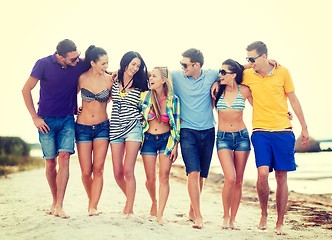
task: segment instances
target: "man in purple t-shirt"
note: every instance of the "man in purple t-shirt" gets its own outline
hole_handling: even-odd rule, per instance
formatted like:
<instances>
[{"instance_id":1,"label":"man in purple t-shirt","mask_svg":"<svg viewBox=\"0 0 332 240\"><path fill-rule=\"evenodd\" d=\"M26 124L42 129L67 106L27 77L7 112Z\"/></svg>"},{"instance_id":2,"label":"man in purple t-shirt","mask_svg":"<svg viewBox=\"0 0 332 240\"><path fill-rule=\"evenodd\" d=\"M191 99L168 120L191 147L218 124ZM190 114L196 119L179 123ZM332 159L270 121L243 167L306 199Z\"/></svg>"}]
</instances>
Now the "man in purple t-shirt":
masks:
<instances>
[{"instance_id":1,"label":"man in purple t-shirt","mask_svg":"<svg viewBox=\"0 0 332 240\"><path fill-rule=\"evenodd\" d=\"M68 39L66 39L58 43L55 54L38 60L23 88L22 92L25 103L28 110L36 127L39 131L39 140L41 144L44 159L46 159L46 175L51 191L53 197L53 201L51 209L47 214L58 216L62 218L70 217L63 212L63 202L69 176L69 163L70 155L74 153L75 124L74 119L74 115L77 111L77 83L78 77L88 69L79 57L81 52L78 52L75 43ZM40 95L38 109L38 113L36 112L33 101L31 92L38 82L40 80ZM57 172L57 159L58 157L59 168Z\"/></svg>"}]
</instances>

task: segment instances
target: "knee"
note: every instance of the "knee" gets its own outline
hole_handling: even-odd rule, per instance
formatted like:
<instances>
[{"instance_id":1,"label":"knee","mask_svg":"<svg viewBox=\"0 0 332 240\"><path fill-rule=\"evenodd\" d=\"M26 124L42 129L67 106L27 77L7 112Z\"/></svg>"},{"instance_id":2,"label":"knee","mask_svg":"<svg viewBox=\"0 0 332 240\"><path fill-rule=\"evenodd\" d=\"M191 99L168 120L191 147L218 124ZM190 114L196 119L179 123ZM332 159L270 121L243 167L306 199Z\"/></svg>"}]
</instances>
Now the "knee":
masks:
<instances>
[{"instance_id":1,"label":"knee","mask_svg":"<svg viewBox=\"0 0 332 240\"><path fill-rule=\"evenodd\" d=\"M159 179L159 183L163 185L165 185L169 184L169 173L162 173L161 175L160 173Z\"/></svg>"},{"instance_id":2,"label":"knee","mask_svg":"<svg viewBox=\"0 0 332 240\"><path fill-rule=\"evenodd\" d=\"M59 162L65 160L69 160L70 156L70 153L68 152L60 152L58 158Z\"/></svg>"},{"instance_id":3,"label":"knee","mask_svg":"<svg viewBox=\"0 0 332 240\"><path fill-rule=\"evenodd\" d=\"M94 177L99 177L103 176L103 167L95 167L94 165L93 170Z\"/></svg>"},{"instance_id":4,"label":"knee","mask_svg":"<svg viewBox=\"0 0 332 240\"><path fill-rule=\"evenodd\" d=\"M269 176L269 172L261 171L259 171L258 174L258 181L267 181Z\"/></svg>"},{"instance_id":5,"label":"knee","mask_svg":"<svg viewBox=\"0 0 332 240\"><path fill-rule=\"evenodd\" d=\"M134 171L130 169L125 169L124 172L124 177L128 180L130 180L134 178Z\"/></svg>"},{"instance_id":6,"label":"knee","mask_svg":"<svg viewBox=\"0 0 332 240\"><path fill-rule=\"evenodd\" d=\"M119 170L115 170L114 173L114 177L116 181L119 181L123 179L124 178L124 174L123 171Z\"/></svg>"},{"instance_id":7,"label":"knee","mask_svg":"<svg viewBox=\"0 0 332 240\"><path fill-rule=\"evenodd\" d=\"M236 183L236 177L234 176L227 176L229 177L225 177L225 185L227 185L234 186Z\"/></svg>"},{"instance_id":8,"label":"knee","mask_svg":"<svg viewBox=\"0 0 332 240\"><path fill-rule=\"evenodd\" d=\"M82 171L82 177L81 175L82 179L90 179L92 174L92 172L90 171Z\"/></svg>"},{"instance_id":9,"label":"knee","mask_svg":"<svg viewBox=\"0 0 332 240\"><path fill-rule=\"evenodd\" d=\"M146 181L146 185L155 185L156 181L156 177L154 176L147 176Z\"/></svg>"}]
</instances>

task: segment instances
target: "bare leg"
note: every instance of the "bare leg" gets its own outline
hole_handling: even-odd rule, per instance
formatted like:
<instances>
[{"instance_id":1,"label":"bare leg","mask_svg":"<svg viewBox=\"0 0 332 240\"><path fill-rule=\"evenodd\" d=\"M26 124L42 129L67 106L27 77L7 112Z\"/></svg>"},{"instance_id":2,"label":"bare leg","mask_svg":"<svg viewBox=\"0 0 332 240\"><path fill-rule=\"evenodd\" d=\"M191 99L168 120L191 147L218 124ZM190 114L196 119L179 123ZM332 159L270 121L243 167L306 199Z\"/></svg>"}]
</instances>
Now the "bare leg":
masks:
<instances>
[{"instance_id":1,"label":"bare leg","mask_svg":"<svg viewBox=\"0 0 332 240\"><path fill-rule=\"evenodd\" d=\"M195 213L191 203L190 201L189 219L190 221L195 222ZM204 178L200 177L200 194L202 191L204 182Z\"/></svg>"},{"instance_id":2,"label":"bare leg","mask_svg":"<svg viewBox=\"0 0 332 240\"><path fill-rule=\"evenodd\" d=\"M235 220L238 209L241 201L242 195L242 188L243 178L244 172L248 157L250 152L248 151L238 151L234 152L234 162L236 174L236 180L234 188L232 201L231 206L231 211L230 220L229 224L231 229L236 230L240 230L239 228L235 227Z\"/></svg>"},{"instance_id":3,"label":"bare leg","mask_svg":"<svg viewBox=\"0 0 332 240\"><path fill-rule=\"evenodd\" d=\"M58 159L59 167L56 183L57 181L57 200L56 209L54 215L65 219L70 217L64 213L63 208L63 202L67 185L69 177L69 162L70 154L66 152L61 152L60 151Z\"/></svg>"},{"instance_id":4,"label":"bare leg","mask_svg":"<svg viewBox=\"0 0 332 240\"><path fill-rule=\"evenodd\" d=\"M57 161L55 157L54 159L52 159L46 160L45 164L46 172L45 170L47 180L50 188L53 200L50 211L46 212L46 214L51 215L53 215L55 211L57 199L57 183L56 185L57 171L56 167L57 165Z\"/></svg>"},{"instance_id":5,"label":"bare leg","mask_svg":"<svg viewBox=\"0 0 332 240\"><path fill-rule=\"evenodd\" d=\"M276 170L275 175L277 183L276 198L277 206L278 218L276 224L276 231L278 235L286 235L286 234L283 230L284 217L286 210L288 199L288 192L287 177L287 173L286 171Z\"/></svg>"},{"instance_id":6,"label":"bare leg","mask_svg":"<svg viewBox=\"0 0 332 240\"><path fill-rule=\"evenodd\" d=\"M200 195L201 191L200 190L200 173L195 171L188 174L188 189L189 195L191 202L192 207L194 211L195 217L195 221L193 227L194 228L196 228L201 229L203 226L203 218L200 211Z\"/></svg>"},{"instance_id":7,"label":"bare leg","mask_svg":"<svg viewBox=\"0 0 332 240\"><path fill-rule=\"evenodd\" d=\"M148 192L150 196L152 203L150 211L150 215L152 216L156 216L157 214L157 207L156 188L156 160L157 156L153 155L142 155L145 170L146 176L146 180L145 184Z\"/></svg>"},{"instance_id":8,"label":"bare leg","mask_svg":"<svg viewBox=\"0 0 332 240\"><path fill-rule=\"evenodd\" d=\"M218 151L218 155L223 171L225 179L225 182L222 191L222 199L224 212L223 219L223 224L222 228L226 229L229 228L231 203L232 203L234 188L236 180L236 173L234 163L234 155L233 151L227 149L223 149Z\"/></svg>"},{"instance_id":9,"label":"bare leg","mask_svg":"<svg viewBox=\"0 0 332 240\"><path fill-rule=\"evenodd\" d=\"M77 145L78 157L81 169L81 179L89 200L88 209L88 213L90 210L91 200L92 196L91 196L92 176L92 143L77 143Z\"/></svg>"},{"instance_id":10,"label":"bare leg","mask_svg":"<svg viewBox=\"0 0 332 240\"><path fill-rule=\"evenodd\" d=\"M126 195L127 199L125 212L124 213L128 215L133 214L133 208L136 190L136 180L134 174L134 170L138 152L141 144L141 142L137 142L127 141L125 145L126 151L124 162L124 175L126 183Z\"/></svg>"},{"instance_id":11,"label":"bare leg","mask_svg":"<svg viewBox=\"0 0 332 240\"><path fill-rule=\"evenodd\" d=\"M172 163L169 156L167 157L163 154L159 154L159 203L158 207L157 220L158 222L162 222L163 213L167 202L170 190L169 180L169 176L172 164Z\"/></svg>"},{"instance_id":12,"label":"bare leg","mask_svg":"<svg viewBox=\"0 0 332 240\"><path fill-rule=\"evenodd\" d=\"M102 191L103 185L103 177L104 165L107 152L108 148L108 140L97 140L93 142L93 179L91 187L91 201L90 210L92 210L93 211L88 214L91 216L100 214L97 211L97 206L99 202Z\"/></svg>"},{"instance_id":13,"label":"bare leg","mask_svg":"<svg viewBox=\"0 0 332 240\"><path fill-rule=\"evenodd\" d=\"M264 230L267 228L267 218L268 214L267 213L267 209L269 194L269 188L268 181L269 171L269 167L267 166L262 166L258 168L258 178L256 186L260 203L261 211L261 217L260 222L258 226L259 229Z\"/></svg>"}]
</instances>

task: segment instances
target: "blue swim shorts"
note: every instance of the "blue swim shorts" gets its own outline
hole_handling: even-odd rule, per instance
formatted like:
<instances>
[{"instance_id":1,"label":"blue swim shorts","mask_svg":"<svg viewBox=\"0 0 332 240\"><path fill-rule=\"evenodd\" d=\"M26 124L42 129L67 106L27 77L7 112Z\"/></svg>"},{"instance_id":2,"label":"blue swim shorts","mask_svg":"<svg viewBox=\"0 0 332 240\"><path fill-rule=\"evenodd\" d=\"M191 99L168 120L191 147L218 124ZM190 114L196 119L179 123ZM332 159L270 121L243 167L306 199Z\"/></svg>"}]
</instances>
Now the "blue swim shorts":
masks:
<instances>
[{"instance_id":1,"label":"blue swim shorts","mask_svg":"<svg viewBox=\"0 0 332 240\"><path fill-rule=\"evenodd\" d=\"M247 130L245 127L245 129L235 132L228 132L220 131L218 130L216 139L216 143L217 151L221 150L222 149L228 149L234 151L251 151L249 135Z\"/></svg>"},{"instance_id":2,"label":"blue swim shorts","mask_svg":"<svg viewBox=\"0 0 332 240\"><path fill-rule=\"evenodd\" d=\"M182 156L186 169L187 176L190 173L195 171L200 172L200 177L207 178L209 171L213 150L215 139L215 132L214 128L209 129L205 130L195 130L186 128L182 128L180 132L180 144Z\"/></svg>"},{"instance_id":3,"label":"blue swim shorts","mask_svg":"<svg viewBox=\"0 0 332 240\"><path fill-rule=\"evenodd\" d=\"M109 119L105 121L94 125L85 125L77 123L75 125L75 131L76 143L90 143L94 141L95 140L109 140Z\"/></svg>"},{"instance_id":4,"label":"blue swim shorts","mask_svg":"<svg viewBox=\"0 0 332 240\"><path fill-rule=\"evenodd\" d=\"M253 131L251 138L254 149L256 162L256 167L265 166L269 166L270 172L274 170L292 171L296 170L295 157L294 159L295 149L294 151L295 143L295 137L292 131L288 129L284 131L271 131L271 132L263 130L261 131Z\"/></svg>"},{"instance_id":5,"label":"blue swim shorts","mask_svg":"<svg viewBox=\"0 0 332 240\"><path fill-rule=\"evenodd\" d=\"M49 132L44 134L39 130L39 140L41 144L44 159L52 159L57 157L60 152L68 152L72 155L74 153L75 129L75 123L74 116L70 115L63 117L46 117L40 116L40 118L44 119L45 123L49 126L50 130Z\"/></svg>"}]
</instances>

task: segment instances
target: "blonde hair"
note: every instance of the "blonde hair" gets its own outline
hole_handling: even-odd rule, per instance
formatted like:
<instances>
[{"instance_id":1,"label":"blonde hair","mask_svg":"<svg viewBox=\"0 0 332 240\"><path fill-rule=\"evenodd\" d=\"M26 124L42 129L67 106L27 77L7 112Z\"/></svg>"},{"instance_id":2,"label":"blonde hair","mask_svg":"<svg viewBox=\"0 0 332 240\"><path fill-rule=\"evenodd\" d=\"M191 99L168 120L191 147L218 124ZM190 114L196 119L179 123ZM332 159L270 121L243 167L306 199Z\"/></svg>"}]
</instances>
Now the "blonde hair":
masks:
<instances>
[{"instance_id":1,"label":"blonde hair","mask_svg":"<svg viewBox=\"0 0 332 240\"><path fill-rule=\"evenodd\" d=\"M158 66L153 69L158 69L161 73L162 77L165 81L165 83L163 85L165 96L170 97L173 93L173 87L171 74L167 67ZM151 89L151 95L152 103L151 108L155 114L156 118L160 121L159 122L161 121L160 115L161 117L161 110L159 102L157 96L156 91Z\"/></svg>"}]
</instances>

